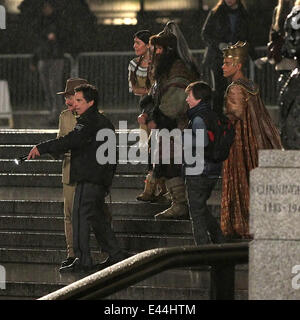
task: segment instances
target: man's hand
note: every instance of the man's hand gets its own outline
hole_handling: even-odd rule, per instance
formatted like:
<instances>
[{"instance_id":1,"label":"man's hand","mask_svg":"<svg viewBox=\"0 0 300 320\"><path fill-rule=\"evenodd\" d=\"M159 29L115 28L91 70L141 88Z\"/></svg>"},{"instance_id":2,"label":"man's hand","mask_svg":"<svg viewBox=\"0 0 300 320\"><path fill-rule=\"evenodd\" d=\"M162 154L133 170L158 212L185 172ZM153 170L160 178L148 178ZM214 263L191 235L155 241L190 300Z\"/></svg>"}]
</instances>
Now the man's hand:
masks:
<instances>
[{"instance_id":1,"label":"man's hand","mask_svg":"<svg viewBox=\"0 0 300 320\"><path fill-rule=\"evenodd\" d=\"M34 157L39 157L40 155L39 151L38 151L37 147L33 147L29 153L27 157L27 160L34 159L36 158Z\"/></svg>"},{"instance_id":2,"label":"man's hand","mask_svg":"<svg viewBox=\"0 0 300 320\"><path fill-rule=\"evenodd\" d=\"M139 124L146 124L147 116L147 114L145 113L143 113L139 115L137 120Z\"/></svg>"}]
</instances>

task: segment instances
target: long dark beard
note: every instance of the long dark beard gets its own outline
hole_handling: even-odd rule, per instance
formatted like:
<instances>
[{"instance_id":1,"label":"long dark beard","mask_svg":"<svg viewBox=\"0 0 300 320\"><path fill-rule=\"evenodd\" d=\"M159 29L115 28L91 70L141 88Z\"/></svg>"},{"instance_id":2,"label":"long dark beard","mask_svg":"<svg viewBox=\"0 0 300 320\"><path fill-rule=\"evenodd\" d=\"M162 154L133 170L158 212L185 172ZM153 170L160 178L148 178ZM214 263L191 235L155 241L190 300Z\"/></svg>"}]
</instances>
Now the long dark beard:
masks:
<instances>
[{"instance_id":1,"label":"long dark beard","mask_svg":"<svg viewBox=\"0 0 300 320\"><path fill-rule=\"evenodd\" d=\"M154 65L155 71L154 75L156 80L160 79L163 75L168 74L173 64L177 57L176 53L172 50L172 51L160 54L155 56Z\"/></svg>"}]
</instances>

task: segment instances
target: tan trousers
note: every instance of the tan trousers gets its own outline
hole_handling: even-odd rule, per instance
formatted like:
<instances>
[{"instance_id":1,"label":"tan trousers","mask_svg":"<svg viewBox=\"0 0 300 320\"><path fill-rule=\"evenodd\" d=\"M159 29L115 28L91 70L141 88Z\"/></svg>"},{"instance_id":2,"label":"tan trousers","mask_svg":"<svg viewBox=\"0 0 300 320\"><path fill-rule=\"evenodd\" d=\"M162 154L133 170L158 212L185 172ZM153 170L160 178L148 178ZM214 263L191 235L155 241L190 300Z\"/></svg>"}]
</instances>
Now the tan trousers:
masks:
<instances>
[{"instance_id":1,"label":"tan trousers","mask_svg":"<svg viewBox=\"0 0 300 320\"><path fill-rule=\"evenodd\" d=\"M70 257L74 257L73 242L72 216L73 204L76 184L63 184L64 207L64 224L66 241L67 249L67 258Z\"/></svg>"}]
</instances>

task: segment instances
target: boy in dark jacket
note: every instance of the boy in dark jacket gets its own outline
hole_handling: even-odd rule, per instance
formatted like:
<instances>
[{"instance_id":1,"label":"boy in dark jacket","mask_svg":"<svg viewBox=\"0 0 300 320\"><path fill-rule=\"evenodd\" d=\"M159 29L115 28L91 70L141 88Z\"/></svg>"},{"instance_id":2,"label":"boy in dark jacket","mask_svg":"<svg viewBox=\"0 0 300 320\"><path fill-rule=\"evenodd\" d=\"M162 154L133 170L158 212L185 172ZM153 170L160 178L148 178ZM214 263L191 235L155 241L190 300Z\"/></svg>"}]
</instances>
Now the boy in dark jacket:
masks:
<instances>
[{"instance_id":1,"label":"boy in dark jacket","mask_svg":"<svg viewBox=\"0 0 300 320\"><path fill-rule=\"evenodd\" d=\"M207 205L207 201L209 198L221 172L222 163L214 163L206 160L205 149L209 142L206 125L201 113L205 113L211 110L210 102L211 98L211 89L207 83L198 81L190 84L185 91L188 95L186 100L190 108L187 112L189 120L188 129L192 129L192 144L188 145L185 139L184 147L185 155L188 150L194 154L197 146L204 146L204 160L203 169L199 173L192 170L191 166L184 164L185 177L185 181L187 189L190 216L192 220L194 238L196 245L207 244L211 242L216 243L222 243L224 239L219 225L215 218L210 212ZM196 139L196 130L203 130L204 137L204 141L196 141L202 139Z\"/></svg>"}]
</instances>

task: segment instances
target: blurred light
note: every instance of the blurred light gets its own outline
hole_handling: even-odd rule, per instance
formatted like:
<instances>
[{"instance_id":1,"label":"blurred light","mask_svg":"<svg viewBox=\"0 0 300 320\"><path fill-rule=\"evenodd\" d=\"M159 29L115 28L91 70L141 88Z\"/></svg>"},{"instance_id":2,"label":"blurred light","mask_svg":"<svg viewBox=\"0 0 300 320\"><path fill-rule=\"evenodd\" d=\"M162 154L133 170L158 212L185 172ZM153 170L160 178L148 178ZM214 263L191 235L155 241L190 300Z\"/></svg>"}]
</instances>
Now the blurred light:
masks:
<instances>
[{"instance_id":1,"label":"blurred light","mask_svg":"<svg viewBox=\"0 0 300 320\"><path fill-rule=\"evenodd\" d=\"M165 1L157 0L152 0L150 1L145 1L145 10L148 11L155 11L170 10L179 11L177 10L182 10L197 9L198 7L198 0L163 0Z\"/></svg>"},{"instance_id":2,"label":"blurred light","mask_svg":"<svg viewBox=\"0 0 300 320\"><path fill-rule=\"evenodd\" d=\"M124 23L124 24L129 25L136 25L137 23L137 19L135 18L125 18L123 19Z\"/></svg>"},{"instance_id":3,"label":"blurred light","mask_svg":"<svg viewBox=\"0 0 300 320\"><path fill-rule=\"evenodd\" d=\"M120 1L113 0L115 1L109 0L101 0L103 1L95 0L86 0L86 1L91 9L99 12L124 11L131 11L135 12L140 10L140 6L139 1L135 0L118 0Z\"/></svg>"},{"instance_id":4,"label":"blurred light","mask_svg":"<svg viewBox=\"0 0 300 320\"><path fill-rule=\"evenodd\" d=\"M24 0L5 0L4 3L4 7L6 8L7 12L15 14L20 12L18 8L18 7L21 3Z\"/></svg>"},{"instance_id":5,"label":"blurred light","mask_svg":"<svg viewBox=\"0 0 300 320\"><path fill-rule=\"evenodd\" d=\"M160 18L156 18L155 21L160 24L165 24L169 21L171 20L176 22L178 25L181 21L181 19L177 18L172 18L172 19L168 17L158 17Z\"/></svg>"},{"instance_id":6,"label":"blurred light","mask_svg":"<svg viewBox=\"0 0 300 320\"><path fill-rule=\"evenodd\" d=\"M109 25L136 25L137 23L137 18L132 18L124 17L126 18L120 17L116 18L102 18L98 19L98 22L102 24Z\"/></svg>"},{"instance_id":7,"label":"blurred light","mask_svg":"<svg viewBox=\"0 0 300 320\"><path fill-rule=\"evenodd\" d=\"M113 20L108 18L103 20L103 24L108 25L109 25L113 24Z\"/></svg>"},{"instance_id":8,"label":"blurred light","mask_svg":"<svg viewBox=\"0 0 300 320\"><path fill-rule=\"evenodd\" d=\"M113 18L113 24L115 25L119 25L123 24L123 19L119 18L115 18L114 20Z\"/></svg>"}]
</instances>

